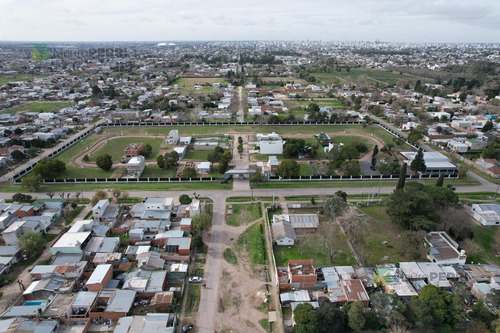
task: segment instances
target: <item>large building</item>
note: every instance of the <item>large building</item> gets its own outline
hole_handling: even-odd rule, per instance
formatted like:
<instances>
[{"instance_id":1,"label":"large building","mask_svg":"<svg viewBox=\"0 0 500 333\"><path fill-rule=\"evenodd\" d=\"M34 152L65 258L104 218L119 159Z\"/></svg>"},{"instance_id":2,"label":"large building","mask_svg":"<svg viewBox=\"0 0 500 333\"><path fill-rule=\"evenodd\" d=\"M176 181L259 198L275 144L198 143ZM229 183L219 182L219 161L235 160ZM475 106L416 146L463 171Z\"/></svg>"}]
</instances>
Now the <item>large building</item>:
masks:
<instances>
[{"instance_id":1,"label":"large building","mask_svg":"<svg viewBox=\"0 0 500 333\"><path fill-rule=\"evenodd\" d=\"M471 208L473 213L473 217L482 224L486 226L495 226L500 225L500 204L473 204Z\"/></svg>"},{"instance_id":2,"label":"large building","mask_svg":"<svg viewBox=\"0 0 500 333\"><path fill-rule=\"evenodd\" d=\"M278 155L283 153L283 145L284 143L280 136L274 132L270 134L257 134L257 144L260 148L260 154Z\"/></svg>"},{"instance_id":3,"label":"large building","mask_svg":"<svg viewBox=\"0 0 500 333\"><path fill-rule=\"evenodd\" d=\"M442 174L447 175L456 175L458 167L449 161L447 157L437 152L424 152L424 158L426 169L421 175L438 175ZM410 166L412 161L413 161L417 154L416 152L400 152L406 158L405 162Z\"/></svg>"},{"instance_id":4,"label":"large building","mask_svg":"<svg viewBox=\"0 0 500 333\"><path fill-rule=\"evenodd\" d=\"M446 232L442 231L435 231L433 232L429 232L425 240L428 247L428 251L427 258L431 261L441 265L464 265L466 261L466 255L464 250L458 251L458 245Z\"/></svg>"}]
</instances>

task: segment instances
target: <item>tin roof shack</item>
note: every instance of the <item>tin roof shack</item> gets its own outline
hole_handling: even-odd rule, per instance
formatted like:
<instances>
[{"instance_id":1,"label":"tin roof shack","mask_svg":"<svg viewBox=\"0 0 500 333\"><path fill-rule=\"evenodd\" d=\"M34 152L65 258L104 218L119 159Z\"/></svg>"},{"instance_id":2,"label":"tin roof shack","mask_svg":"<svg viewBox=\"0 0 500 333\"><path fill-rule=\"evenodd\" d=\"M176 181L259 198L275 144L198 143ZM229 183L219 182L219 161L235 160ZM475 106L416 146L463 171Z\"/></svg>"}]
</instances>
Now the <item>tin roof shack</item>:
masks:
<instances>
[{"instance_id":1,"label":"tin roof shack","mask_svg":"<svg viewBox=\"0 0 500 333\"><path fill-rule=\"evenodd\" d=\"M137 291L139 297L153 297L155 293L164 291L166 284L166 278L167 270L155 271L135 270L131 272L122 274L124 278L124 283L122 289L126 289L133 290ZM121 277L122 275L118 276Z\"/></svg>"},{"instance_id":2,"label":"tin roof shack","mask_svg":"<svg viewBox=\"0 0 500 333\"><path fill-rule=\"evenodd\" d=\"M102 291L105 287L113 275L113 268L111 264L104 264L102 265L98 265L91 275L87 281L85 285L89 291Z\"/></svg>"},{"instance_id":3,"label":"tin roof shack","mask_svg":"<svg viewBox=\"0 0 500 333\"><path fill-rule=\"evenodd\" d=\"M294 245L296 239L296 235L291 223L287 221L282 220L272 224L272 228L273 240L276 244L281 246L286 245Z\"/></svg>"},{"instance_id":4,"label":"tin roof shack","mask_svg":"<svg viewBox=\"0 0 500 333\"><path fill-rule=\"evenodd\" d=\"M405 301L409 301L412 296L417 296L418 294L413 287L406 278L402 270L398 268L393 264L388 264L384 265L379 265L375 267L375 274L374 281L377 286L383 287L386 292L390 294L395 294Z\"/></svg>"},{"instance_id":5,"label":"tin roof shack","mask_svg":"<svg viewBox=\"0 0 500 333\"><path fill-rule=\"evenodd\" d=\"M125 251L125 253L124 253L126 257L130 261L135 261L138 255L142 253L149 252L151 248L151 246L147 245L129 245Z\"/></svg>"},{"instance_id":6,"label":"tin roof shack","mask_svg":"<svg viewBox=\"0 0 500 333\"><path fill-rule=\"evenodd\" d=\"M464 250L458 251L458 245L446 232L442 231L435 231L433 232L429 232L425 240L428 247L428 251L427 258L431 261L441 265L464 265L466 261L466 255Z\"/></svg>"},{"instance_id":7,"label":"tin roof shack","mask_svg":"<svg viewBox=\"0 0 500 333\"><path fill-rule=\"evenodd\" d=\"M141 269L152 271L158 270L162 270L163 269L165 264L165 260L161 259L161 257L160 253L152 251L153 252L148 252L137 255L137 267Z\"/></svg>"},{"instance_id":8,"label":"tin roof shack","mask_svg":"<svg viewBox=\"0 0 500 333\"><path fill-rule=\"evenodd\" d=\"M175 314L169 313L149 313L144 316L136 316L124 317L120 318L115 328L114 333L130 333L134 332L155 333L174 333L176 326L176 318Z\"/></svg>"},{"instance_id":9,"label":"tin roof shack","mask_svg":"<svg viewBox=\"0 0 500 333\"><path fill-rule=\"evenodd\" d=\"M341 281L340 277L338 273L334 267L322 267L321 271L323 275L324 281L327 287L327 291L324 295L320 293L316 293L314 298L317 300L323 300L323 298L328 299L332 303L337 305L341 305L347 302L347 298L341 285Z\"/></svg>"},{"instance_id":10,"label":"tin roof shack","mask_svg":"<svg viewBox=\"0 0 500 333\"><path fill-rule=\"evenodd\" d=\"M69 318L71 313L71 305L73 301L74 296L70 294L66 294L58 293L55 297L45 311L44 310L43 316L44 318L61 319L66 322Z\"/></svg>"},{"instance_id":11,"label":"tin roof shack","mask_svg":"<svg viewBox=\"0 0 500 333\"><path fill-rule=\"evenodd\" d=\"M484 300L487 298L488 294L492 293L495 290L500 290L500 277L491 277L489 281L489 283L483 283L473 282L471 289L471 292L474 297L479 300Z\"/></svg>"},{"instance_id":12,"label":"tin roof shack","mask_svg":"<svg viewBox=\"0 0 500 333\"><path fill-rule=\"evenodd\" d=\"M24 300L43 300L50 299L54 297L59 293L70 292L73 288L75 283L74 279L69 280L63 277L59 277L53 276L54 277L49 277L42 280L33 281L23 293Z\"/></svg>"},{"instance_id":13,"label":"tin roof shack","mask_svg":"<svg viewBox=\"0 0 500 333\"><path fill-rule=\"evenodd\" d=\"M121 262L122 258L122 253L116 252L113 253L96 253L93 259L92 260L92 264L96 266L102 264L111 264L116 269Z\"/></svg>"},{"instance_id":14,"label":"tin roof shack","mask_svg":"<svg viewBox=\"0 0 500 333\"><path fill-rule=\"evenodd\" d=\"M71 305L70 312L70 320L82 319L89 318L90 316L91 309L96 305L97 301L98 292L84 291L80 291L75 297Z\"/></svg>"},{"instance_id":15,"label":"tin roof shack","mask_svg":"<svg viewBox=\"0 0 500 333\"><path fill-rule=\"evenodd\" d=\"M369 306L368 305L370 300L361 280L355 279L350 280L341 280L341 286L346 296L349 303L358 301L362 302L365 307Z\"/></svg>"},{"instance_id":16,"label":"tin roof shack","mask_svg":"<svg viewBox=\"0 0 500 333\"><path fill-rule=\"evenodd\" d=\"M151 306L155 308L157 311L162 312L167 312L169 307L172 305L172 302L174 294L172 291L163 291L165 292L156 293L152 300L151 301Z\"/></svg>"},{"instance_id":17,"label":"tin roof shack","mask_svg":"<svg viewBox=\"0 0 500 333\"><path fill-rule=\"evenodd\" d=\"M189 256L190 254L191 241L191 237L173 237L166 239L165 246L165 252L168 253L176 253L180 255L185 255Z\"/></svg>"},{"instance_id":18,"label":"tin roof shack","mask_svg":"<svg viewBox=\"0 0 500 333\"><path fill-rule=\"evenodd\" d=\"M314 232L318 228L319 224L319 219L317 214L284 214L280 215L273 215L273 223L276 223L280 221L286 221L290 222L296 233Z\"/></svg>"},{"instance_id":19,"label":"tin roof shack","mask_svg":"<svg viewBox=\"0 0 500 333\"><path fill-rule=\"evenodd\" d=\"M81 277L87 265L87 261L81 261L77 263L72 263L60 265L38 265L34 266L30 273L33 279L42 279L57 276L66 278L71 279L77 279Z\"/></svg>"},{"instance_id":20,"label":"tin roof shack","mask_svg":"<svg viewBox=\"0 0 500 333\"><path fill-rule=\"evenodd\" d=\"M91 318L101 318L104 320L110 320L117 323L119 319L127 315L132 307L136 296L136 291L132 290L104 290L98 295L96 305L91 310Z\"/></svg>"},{"instance_id":21,"label":"tin roof shack","mask_svg":"<svg viewBox=\"0 0 500 333\"><path fill-rule=\"evenodd\" d=\"M85 249L85 254L90 256L99 253L111 253L117 251L119 244L119 237L93 237L88 243Z\"/></svg>"}]
</instances>

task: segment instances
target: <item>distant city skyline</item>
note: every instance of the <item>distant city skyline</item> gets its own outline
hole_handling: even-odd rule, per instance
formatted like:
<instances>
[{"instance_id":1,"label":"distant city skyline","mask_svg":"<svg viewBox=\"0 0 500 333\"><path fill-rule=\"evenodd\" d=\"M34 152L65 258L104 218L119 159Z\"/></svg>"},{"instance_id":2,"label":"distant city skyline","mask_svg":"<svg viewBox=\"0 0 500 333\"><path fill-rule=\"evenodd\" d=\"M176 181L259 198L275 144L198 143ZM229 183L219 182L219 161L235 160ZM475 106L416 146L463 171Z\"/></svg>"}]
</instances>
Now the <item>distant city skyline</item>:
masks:
<instances>
[{"instance_id":1,"label":"distant city skyline","mask_svg":"<svg viewBox=\"0 0 500 333\"><path fill-rule=\"evenodd\" d=\"M201 1L165 1L155 0L138 2L130 0L115 1L79 0L66 1L58 0L43 1L39 0L0 0L0 41L139 41L266 40L380 41L391 42L500 43L500 2L496 0L465 1L461 0L386 0L330 1L322 0L305 2L296 0L239 2L223 0Z\"/></svg>"}]
</instances>

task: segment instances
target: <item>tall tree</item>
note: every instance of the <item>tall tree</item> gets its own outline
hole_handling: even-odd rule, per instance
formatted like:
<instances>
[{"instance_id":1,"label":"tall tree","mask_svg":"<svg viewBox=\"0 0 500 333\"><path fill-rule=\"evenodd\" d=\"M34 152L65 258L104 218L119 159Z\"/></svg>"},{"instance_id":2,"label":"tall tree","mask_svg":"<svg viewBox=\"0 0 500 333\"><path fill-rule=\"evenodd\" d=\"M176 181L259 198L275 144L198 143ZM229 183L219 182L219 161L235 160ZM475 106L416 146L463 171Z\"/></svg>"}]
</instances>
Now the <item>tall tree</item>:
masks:
<instances>
[{"instance_id":1,"label":"tall tree","mask_svg":"<svg viewBox=\"0 0 500 333\"><path fill-rule=\"evenodd\" d=\"M295 160L287 159L282 161L280 166L283 177L287 178L292 177L296 177L300 175L300 166Z\"/></svg>"},{"instance_id":2,"label":"tall tree","mask_svg":"<svg viewBox=\"0 0 500 333\"><path fill-rule=\"evenodd\" d=\"M99 155L96 159L96 165L101 169L105 171L109 171L111 169L112 165L112 157L108 154L101 154L103 155Z\"/></svg>"},{"instance_id":3,"label":"tall tree","mask_svg":"<svg viewBox=\"0 0 500 333\"><path fill-rule=\"evenodd\" d=\"M347 204L343 197L341 197L336 195L332 197L330 197L325 201L324 205L325 213L331 217L333 221L333 219L343 214L347 208Z\"/></svg>"},{"instance_id":4,"label":"tall tree","mask_svg":"<svg viewBox=\"0 0 500 333\"><path fill-rule=\"evenodd\" d=\"M421 148L420 148L412 161L410 165L411 169L415 171L416 172L424 172L426 171L426 167L424 157L423 149Z\"/></svg>"},{"instance_id":5,"label":"tall tree","mask_svg":"<svg viewBox=\"0 0 500 333\"><path fill-rule=\"evenodd\" d=\"M402 189L405 187L406 175L407 167L407 163L404 163L400 170L400 173L396 190L401 189Z\"/></svg>"},{"instance_id":6,"label":"tall tree","mask_svg":"<svg viewBox=\"0 0 500 333\"><path fill-rule=\"evenodd\" d=\"M437 187L442 187L444 182L444 174L441 174L438 179L435 185Z\"/></svg>"},{"instance_id":7,"label":"tall tree","mask_svg":"<svg viewBox=\"0 0 500 333\"><path fill-rule=\"evenodd\" d=\"M22 251L27 253L28 257L32 258L37 256L42 253L45 246L45 242L42 236L39 232L27 231L19 237L18 247Z\"/></svg>"},{"instance_id":8,"label":"tall tree","mask_svg":"<svg viewBox=\"0 0 500 333\"><path fill-rule=\"evenodd\" d=\"M357 332L362 330L366 322L363 303L359 301L355 301L357 302L352 303L348 311L348 326L352 329Z\"/></svg>"}]
</instances>

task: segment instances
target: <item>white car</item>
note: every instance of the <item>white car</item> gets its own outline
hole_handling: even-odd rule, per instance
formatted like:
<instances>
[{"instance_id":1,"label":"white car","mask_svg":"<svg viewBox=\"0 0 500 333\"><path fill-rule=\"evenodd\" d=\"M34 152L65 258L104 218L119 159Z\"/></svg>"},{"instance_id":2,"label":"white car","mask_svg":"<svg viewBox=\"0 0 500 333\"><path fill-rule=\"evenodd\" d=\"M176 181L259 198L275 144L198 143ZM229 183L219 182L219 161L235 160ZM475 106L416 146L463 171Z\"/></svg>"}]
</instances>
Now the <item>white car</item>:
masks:
<instances>
[{"instance_id":1,"label":"white car","mask_svg":"<svg viewBox=\"0 0 500 333\"><path fill-rule=\"evenodd\" d=\"M195 283L199 283L203 280L200 277L194 276L189 278L189 282Z\"/></svg>"}]
</instances>

